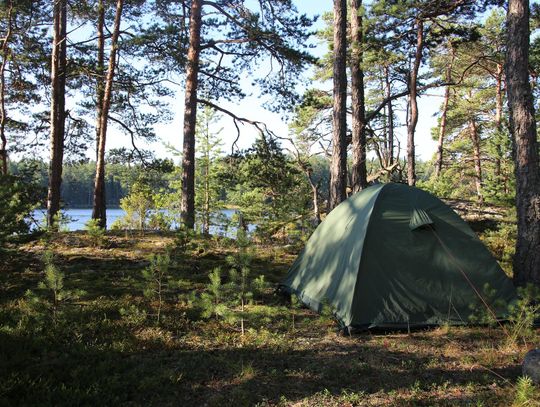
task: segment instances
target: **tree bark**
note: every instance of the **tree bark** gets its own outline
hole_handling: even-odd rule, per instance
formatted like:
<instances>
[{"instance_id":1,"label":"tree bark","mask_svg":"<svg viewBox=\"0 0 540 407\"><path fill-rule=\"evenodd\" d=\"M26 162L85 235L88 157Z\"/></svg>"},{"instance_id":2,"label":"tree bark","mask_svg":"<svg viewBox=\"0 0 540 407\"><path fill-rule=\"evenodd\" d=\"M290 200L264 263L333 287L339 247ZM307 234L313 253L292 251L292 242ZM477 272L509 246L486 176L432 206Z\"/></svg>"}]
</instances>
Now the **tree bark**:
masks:
<instances>
[{"instance_id":1,"label":"tree bark","mask_svg":"<svg viewBox=\"0 0 540 407\"><path fill-rule=\"evenodd\" d=\"M123 5L123 0L117 0L116 7L116 11L112 36L108 67L103 94L103 101L101 109L101 115L99 123L98 145L95 182L94 187L94 200L92 218L98 220L98 225L103 228L106 228L106 207L105 184L105 153L108 119L112 94L112 89L116 65L116 58L118 47L118 43Z\"/></svg>"},{"instance_id":2,"label":"tree bark","mask_svg":"<svg viewBox=\"0 0 540 407\"><path fill-rule=\"evenodd\" d=\"M202 230L204 235L209 235L210 221L210 184L209 180L210 174L210 132L208 121L206 121L205 136L205 142L206 144L204 162L204 200L203 221Z\"/></svg>"},{"instance_id":3,"label":"tree bark","mask_svg":"<svg viewBox=\"0 0 540 407\"><path fill-rule=\"evenodd\" d=\"M193 0L192 3L190 21L190 33L186 72L185 106L184 113L183 144L182 169L182 187L181 216L183 224L188 228L193 229L195 222L195 140L197 105L197 99L198 79L202 17L202 0Z\"/></svg>"},{"instance_id":4,"label":"tree bark","mask_svg":"<svg viewBox=\"0 0 540 407\"><path fill-rule=\"evenodd\" d=\"M56 0L54 4L53 29L53 40L51 64L51 101L50 124L50 152L49 179L47 203L47 223L49 227L56 228L55 220L60 208L62 174L65 128L65 95L66 73L66 39L67 7L66 0Z\"/></svg>"},{"instance_id":5,"label":"tree bark","mask_svg":"<svg viewBox=\"0 0 540 407\"><path fill-rule=\"evenodd\" d=\"M500 133L502 132L502 120L503 98L502 90L503 74L503 68L502 64L497 64L496 83L496 103L495 122L497 135L500 137ZM500 180L501 174L501 163L502 149L501 145L497 139L495 147L497 156L495 158L495 176L497 180Z\"/></svg>"},{"instance_id":6,"label":"tree bark","mask_svg":"<svg viewBox=\"0 0 540 407\"><path fill-rule=\"evenodd\" d=\"M351 85L352 119L352 192L355 193L367 187L366 147L365 124L365 107L364 84L364 75L362 67L363 57L363 34L361 10L362 0L350 0L351 17L350 19L351 41Z\"/></svg>"},{"instance_id":7,"label":"tree bark","mask_svg":"<svg viewBox=\"0 0 540 407\"><path fill-rule=\"evenodd\" d=\"M320 187L316 184L311 184L312 190L312 194L313 212L313 216L314 222L316 226L320 224L321 223L321 219L319 205L319 192L318 187Z\"/></svg>"},{"instance_id":8,"label":"tree bark","mask_svg":"<svg viewBox=\"0 0 540 407\"><path fill-rule=\"evenodd\" d=\"M409 87L410 92L409 96L410 110L410 119L407 128L407 178L409 186L414 186L416 183L415 160L415 148L414 141L415 131L418 120L417 89L417 84L418 74L422 58L424 40L423 21L419 18L416 22L417 28L417 42L413 67L410 74Z\"/></svg>"},{"instance_id":9,"label":"tree bark","mask_svg":"<svg viewBox=\"0 0 540 407\"><path fill-rule=\"evenodd\" d=\"M333 146L332 157L330 171L330 196L328 208L328 213L346 198L346 188L347 172L346 163L347 157L346 134L346 103L347 89L346 66L347 5L346 0L334 0L334 45L333 78L333 134L332 138Z\"/></svg>"},{"instance_id":10,"label":"tree bark","mask_svg":"<svg viewBox=\"0 0 540 407\"><path fill-rule=\"evenodd\" d=\"M471 140L473 148L473 159L475 171L475 185L479 202L483 204L482 180L483 182L482 175L481 159L480 142L476 120L472 119L469 122L469 133Z\"/></svg>"},{"instance_id":11,"label":"tree bark","mask_svg":"<svg viewBox=\"0 0 540 407\"><path fill-rule=\"evenodd\" d=\"M444 139L446 135L447 118L447 114L450 95L450 85L446 85L445 90L439 131L439 135L437 147L437 152L435 169L435 173L436 177L440 176L442 169L443 162L444 144ZM450 48L452 55L450 62L447 66L445 74L445 79L447 83L450 83L452 78L452 67L455 55L453 49L450 44Z\"/></svg>"},{"instance_id":12,"label":"tree bark","mask_svg":"<svg viewBox=\"0 0 540 407\"><path fill-rule=\"evenodd\" d=\"M96 161L97 163L98 156L101 122L103 103L105 76L105 67L104 63L105 57L105 37L104 33L105 19L105 8L103 0L98 0L97 39L97 47L98 49L96 65L96 108L97 112L96 123Z\"/></svg>"},{"instance_id":13,"label":"tree bark","mask_svg":"<svg viewBox=\"0 0 540 407\"><path fill-rule=\"evenodd\" d=\"M307 178L312 190L312 194L313 216L313 222L315 226L318 226L321 222L320 210L319 206L319 193L320 181L316 183L314 182L311 169L306 166L303 168Z\"/></svg>"},{"instance_id":14,"label":"tree bark","mask_svg":"<svg viewBox=\"0 0 540 407\"><path fill-rule=\"evenodd\" d=\"M393 165L394 159L394 154L393 156L394 148L394 117L392 101L390 100L391 96L391 86L389 76L389 67L384 65L385 96L385 98L389 101L387 106L388 120L388 157L387 161L389 166Z\"/></svg>"},{"instance_id":15,"label":"tree bark","mask_svg":"<svg viewBox=\"0 0 540 407\"><path fill-rule=\"evenodd\" d=\"M516 250L513 264L514 274L513 278L516 285L524 285L528 283L540 284L540 175L538 146L533 98L529 78L529 0L509 0L507 18L506 86L510 115L510 130L513 137L516 184L517 233Z\"/></svg>"},{"instance_id":16,"label":"tree bark","mask_svg":"<svg viewBox=\"0 0 540 407\"><path fill-rule=\"evenodd\" d=\"M446 85L445 90L442 110L438 141L437 146L437 152L435 168L435 176L438 177L441 175L443 162L444 144L444 140L446 133L447 117L447 113L449 101L450 93L450 86Z\"/></svg>"},{"instance_id":17,"label":"tree bark","mask_svg":"<svg viewBox=\"0 0 540 407\"><path fill-rule=\"evenodd\" d=\"M7 31L2 44L2 62L0 66L0 138L1 142L0 151L0 159L2 160L1 169L1 174L8 175L8 170L7 140L5 130L7 120L7 116L5 104L6 84L5 71L10 57L11 51L9 45L12 33L12 25L13 1L11 0L9 2L7 20Z\"/></svg>"}]
</instances>

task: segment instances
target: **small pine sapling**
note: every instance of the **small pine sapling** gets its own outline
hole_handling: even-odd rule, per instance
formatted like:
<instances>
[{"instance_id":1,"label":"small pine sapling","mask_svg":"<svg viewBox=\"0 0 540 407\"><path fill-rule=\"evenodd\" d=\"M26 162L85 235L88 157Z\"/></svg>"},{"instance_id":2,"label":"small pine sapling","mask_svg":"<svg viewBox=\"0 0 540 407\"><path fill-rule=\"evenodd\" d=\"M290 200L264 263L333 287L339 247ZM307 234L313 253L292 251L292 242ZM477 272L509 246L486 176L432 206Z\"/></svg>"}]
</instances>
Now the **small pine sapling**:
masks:
<instances>
[{"instance_id":1,"label":"small pine sapling","mask_svg":"<svg viewBox=\"0 0 540 407\"><path fill-rule=\"evenodd\" d=\"M182 226L176 231L171 251L173 258L177 261L182 261L188 253L188 251L192 250L194 245L193 243L195 235L194 231L190 229L186 228Z\"/></svg>"},{"instance_id":2,"label":"small pine sapling","mask_svg":"<svg viewBox=\"0 0 540 407\"><path fill-rule=\"evenodd\" d=\"M222 283L221 270L218 266L209 275L210 281L206 287L206 291L201 294L200 300L203 318L209 318L213 316L227 319L228 313L228 307L224 301L227 296L227 286Z\"/></svg>"},{"instance_id":3,"label":"small pine sapling","mask_svg":"<svg viewBox=\"0 0 540 407\"><path fill-rule=\"evenodd\" d=\"M517 288L519 298L508 306L509 334L509 341L514 344L521 340L526 344L527 340L534 339L535 335L534 327L535 319L540 317L540 289L531 283L526 286Z\"/></svg>"},{"instance_id":4,"label":"small pine sapling","mask_svg":"<svg viewBox=\"0 0 540 407\"><path fill-rule=\"evenodd\" d=\"M292 331L294 332L296 328L295 323L296 325L296 311L300 309L302 307L302 303L299 299L295 294L291 294L290 297L290 307L292 319Z\"/></svg>"},{"instance_id":5,"label":"small pine sapling","mask_svg":"<svg viewBox=\"0 0 540 407\"><path fill-rule=\"evenodd\" d=\"M518 378L515 388L515 398L512 406L518 407L519 406L537 406L539 400L538 395L538 391L536 387L531 378L526 376L522 376Z\"/></svg>"},{"instance_id":6,"label":"small pine sapling","mask_svg":"<svg viewBox=\"0 0 540 407\"><path fill-rule=\"evenodd\" d=\"M245 306L253 299L253 294L251 291L252 285L249 279L250 268L254 255L253 247L245 231L238 229L237 244L238 250L236 254L227 257L227 262L230 267L230 283L232 291L232 297L236 303L240 305L240 313L239 313L241 333L243 337L245 331L244 327L245 315Z\"/></svg>"},{"instance_id":7,"label":"small pine sapling","mask_svg":"<svg viewBox=\"0 0 540 407\"><path fill-rule=\"evenodd\" d=\"M482 300L479 299L480 303L470 304L469 307L472 312L469 318L469 322L474 324L485 325L492 327L496 326L499 322L495 315L499 314L499 311L506 309L507 305L503 300L497 298L497 291L491 287L489 283L486 283L483 288ZM484 300L489 305L489 309L484 303Z\"/></svg>"},{"instance_id":8,"label":"small pine sapling","mask_svg":"<svg viewBox=\"0 0 540 407\"><path fill-rule=\"evenodd\" d=\"M93 247L100 247L104 245L105 241L105 229L100 226L98 219L91 219L85 223L85 228L88 237Z\"/></svg>"},{"instance_id":9,"label":"small pine sapling","mask_svg":"<svg viewBox=\"0 0 540 407\"><path fill-rule=\"evenodd\" d=\"M157 299L158 303L156 317L157 324L160 323L162 304L163 306L163 297L164 291L170 283L169 267L170 263L170 258L169 254L158 255L160 254L150 256L150 265L141 272L145 283L145 287L143 292L144 296L150 300Z\"/></svg>"},{"instance_id":10,"label":"small pine sapling","mask_svg":"<svg viewBox=\"0 0 540 407\"><path fill-rule=\"evenodd\" d=\"M256 278L253 280L252 284L253 292L258 298L262 297L270 286L270 284L266 281L265 276L261 274Z\"/></svg>"},{"instance_id":11,"label":"small pine sapling","mask_svg":"<svg viewBox=\"0 0 540 407\"><path fill-rule=\"evenodd\" d=\"M69 290L65 289L64 284L65 274L54 264L54 255L52 251L48 250L43 254L43 262L45 266L44 275L44 280L38 284L38 288L48 293L45 298L41 298L29 289L26 293L25 297L35 310L49 310L52 316L53 323L56 324L58 320L61 306L66 302L70 300L74 300L79 298L86 293L82 290Z\"/></svg>"}]
</instances>

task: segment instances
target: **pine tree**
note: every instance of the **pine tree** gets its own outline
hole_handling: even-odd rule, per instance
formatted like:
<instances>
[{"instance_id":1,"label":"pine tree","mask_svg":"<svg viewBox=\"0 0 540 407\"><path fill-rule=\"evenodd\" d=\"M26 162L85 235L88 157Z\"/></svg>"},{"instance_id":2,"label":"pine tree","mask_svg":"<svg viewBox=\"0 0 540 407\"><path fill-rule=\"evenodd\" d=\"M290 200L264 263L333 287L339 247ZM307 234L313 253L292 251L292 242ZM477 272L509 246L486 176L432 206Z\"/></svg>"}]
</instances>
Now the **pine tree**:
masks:
<instances>
[{"instance_id":1,"label":"pine tree","mask_svg":"<svg viewBox=\"0 0 540 407\"><path fill-rule=\"evenodd\" d=\"M510 0L508 5L507 20L508 35L507 39L506 72L508 103L510 111L510 127L514 142L516 187L516 203L518 226L518 234L514 259L514 282L518 285L524 285L529 282L540 285L540 165L535 116L532 94L529 79L529 0Z\"/></svg>"},{"instance_id":2,"label":"pine tree","mask_svg":"<svg viewBox=\"0 0 540 407\"><path fill-rule=\"evenodd\" d=\"M205 107L199 114L196 136L198 155L197 160L196 183L195 187L196 195L195 205L203 234L207 235L209 234L212 218L221 208L219 201L221 189L219 182L219 159L222 154L221 148L222 143L219 135L223 129L213 130L219 117L211 108Z\"/></svg>"}]
</instances>

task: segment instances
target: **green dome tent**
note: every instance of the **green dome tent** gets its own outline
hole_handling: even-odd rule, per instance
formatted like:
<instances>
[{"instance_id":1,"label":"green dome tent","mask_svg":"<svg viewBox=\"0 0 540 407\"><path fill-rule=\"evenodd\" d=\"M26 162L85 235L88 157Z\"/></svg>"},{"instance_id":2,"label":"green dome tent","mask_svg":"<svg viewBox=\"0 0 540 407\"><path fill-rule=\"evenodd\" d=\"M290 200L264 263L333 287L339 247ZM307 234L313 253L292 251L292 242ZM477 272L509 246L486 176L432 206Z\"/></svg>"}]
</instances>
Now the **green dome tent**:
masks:
<instances>
[{"instance_id":1,"label":"green dome tent","mask_svg":"<svg viewBox=\"0 0 540 407\"><path fill-rule=\"evenodd\" d=\"M502 318L505 308L498 304L511 302L516 295L512 282L504 273L494 258L466 223L449 207L436 197L420 189L401 184L389 183L372 186L354 195L337 206L317 228L292 266L282 285L287 292L296 294L306 305L319 312L325 302L334 309L336 316L343 326L363 328L396 328L419 327L445 323L456 324L468 323L471 313L481 311ZM492 295L484 293L488 283Z\"/></svg>"}]
</instances>

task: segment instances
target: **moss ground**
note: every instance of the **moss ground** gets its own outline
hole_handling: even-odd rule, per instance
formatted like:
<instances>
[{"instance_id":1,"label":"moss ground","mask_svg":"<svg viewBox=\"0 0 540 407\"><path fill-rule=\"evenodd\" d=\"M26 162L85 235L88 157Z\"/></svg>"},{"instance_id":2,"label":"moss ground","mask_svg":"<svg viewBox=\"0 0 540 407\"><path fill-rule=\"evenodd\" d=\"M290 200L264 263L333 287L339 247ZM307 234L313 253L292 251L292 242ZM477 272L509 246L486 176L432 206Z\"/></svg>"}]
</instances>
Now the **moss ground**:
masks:
<instances>
[{"instance_id":1,"label":"moss ground","mask_svg":"<svg viewBox=\"0 0 540 407\"><path fill-rule=\"evenodd\" d=\"M151 234L140 236L108 235L104 248L93 248L84 233L63 233L49 241L33 241L7 251L0 266L0 405L15 405L240 406L244 405L321 406L422 406L469 405L478 406L513 405L516 394L515 383L520 374L520 363L525 353L536 341L509 345L500 329L446 327L411 333L361 334L350 337L340 335L334 322L304 309L294 309L270 288L247 307L246 332L242 337L238 325L213 318L203 319L193 300L205 289L210 271L217 266L224 266L226 257L236 250L231 241L197 238L187 255L172 261L171 272L178 284L166 290L160 325L155 322L156 303L144 297L141 271L147 266L150 253L164 252L174 236ZM42 252L51 248L56 254L56 264L65 274L65 288L85 290L81 297L61 304L54 319L47 307L38 308L24 292L31 290L36 298L46 301L49 294L37 285L43 278ZM263 274L270 283L279 282L294 259L296 251L275 246L257 246L251 276Z\"/></svg>"}]
</instances>

